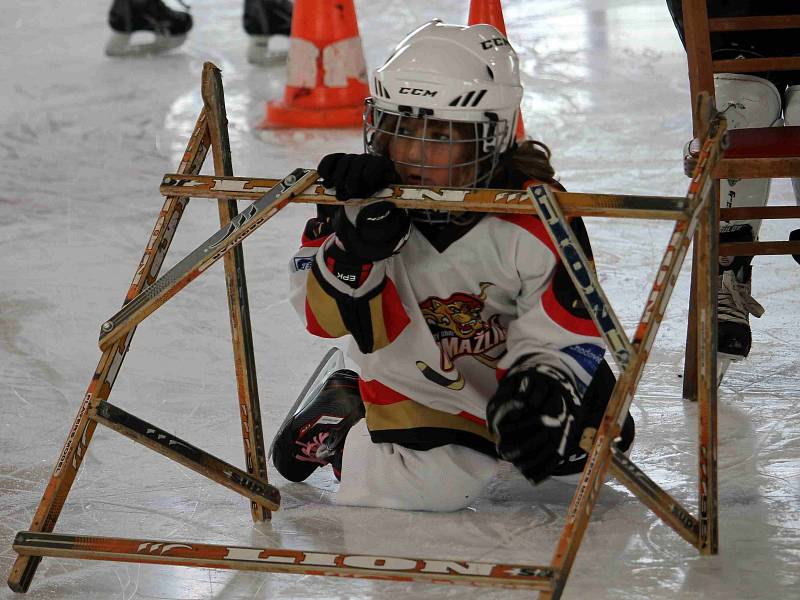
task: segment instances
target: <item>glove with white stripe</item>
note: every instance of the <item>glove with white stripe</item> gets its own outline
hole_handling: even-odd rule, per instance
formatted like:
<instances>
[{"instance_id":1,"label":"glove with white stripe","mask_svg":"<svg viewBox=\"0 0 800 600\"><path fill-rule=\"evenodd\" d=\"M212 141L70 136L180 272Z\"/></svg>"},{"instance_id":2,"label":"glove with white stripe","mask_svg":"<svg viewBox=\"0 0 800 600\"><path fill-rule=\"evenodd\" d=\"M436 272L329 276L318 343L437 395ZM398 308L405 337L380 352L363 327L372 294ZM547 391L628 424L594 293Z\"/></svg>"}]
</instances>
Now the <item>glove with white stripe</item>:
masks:
<instances>
[{"instance_id":1,"label":"glove with white stripe","mask_svg":"<svg viewBox=\"0 0 800 600\"><path fill-rule=\"evenodd\" d=\"M407 211L388 201L378 200L362 206L345 206L344 210L337 211L333 221L333 227L350 260L365 263L385 259L398 252L407 239L410 231L410 219ZM368 198L399 179L393 162L386 157L368 154L349 154L338 153L325 156L318 165L317 171L323 178L325 187L335 187L337 199L344 200Z\"/></svg>"},{"instance_id":2,"label":"glove with white stripe","mask_svg":"<svg viewBox=\"0 0 800 600\"><path fill-rule=\"evenodd\" d=\"M563 461L577 445L579 441L582 418L581 399L571 379L560 370L537 361L535 354L523 357L507 372L487 407L487 425L496 438L496 448L500 457L512 463L530 481L538 483L548 477Z\"/></svg>"}]
</instances>

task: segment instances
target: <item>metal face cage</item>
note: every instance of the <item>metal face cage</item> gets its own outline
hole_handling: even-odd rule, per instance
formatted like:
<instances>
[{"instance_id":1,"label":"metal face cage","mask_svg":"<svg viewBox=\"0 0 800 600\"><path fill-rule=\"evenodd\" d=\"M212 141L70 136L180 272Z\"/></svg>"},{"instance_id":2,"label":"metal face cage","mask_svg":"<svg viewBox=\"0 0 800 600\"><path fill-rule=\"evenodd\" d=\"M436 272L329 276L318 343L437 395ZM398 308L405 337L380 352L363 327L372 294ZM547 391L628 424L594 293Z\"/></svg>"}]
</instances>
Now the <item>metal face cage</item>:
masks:
<instances>
[{"instance_id":1,"label":"metal face cage","mask_svg":"<svg viewBox=\"0 0 800 600\"><path fill-rule=\"evenodd\" d=\"M434 117L432 110L420 108L415 115L411 109L396 111L380 108L370 99L366 99L363 124L364 147L367 153L388 157L394 162L401 183L408 185L439 187L460 187L471 188L486 187L500 159L499 141L503 138L509 124L504 120L497 119L493 113L486 113L487 121L456 121ZM434 223L449 222L453 220L448 214L437 211L415 211L423 214L413 215L415 219Z\"/></svg>"}]
</instances>

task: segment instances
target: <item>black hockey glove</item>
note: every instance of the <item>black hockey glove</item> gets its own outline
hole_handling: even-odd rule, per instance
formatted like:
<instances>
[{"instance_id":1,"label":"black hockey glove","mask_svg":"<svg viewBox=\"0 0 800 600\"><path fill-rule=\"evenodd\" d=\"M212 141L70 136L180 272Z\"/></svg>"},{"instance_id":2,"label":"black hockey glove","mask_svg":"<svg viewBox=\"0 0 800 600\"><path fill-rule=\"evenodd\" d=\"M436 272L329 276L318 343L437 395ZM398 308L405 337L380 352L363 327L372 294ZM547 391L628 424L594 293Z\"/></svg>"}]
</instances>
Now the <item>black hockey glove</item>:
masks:
<instances>
[{"instance_id":1,"label":"black hockey glove","mask_svg":"<svg viewBox=\"0 0 800 600\"><path fill-rule=\"evenodd\" d=\"M393 161L385 157L368 154L353 154L335 153L324 156L316 169L323 180L324 185L329 188L335 188L337 200L361 199L368 198L378 191L393 183L398 178Z\"/></svg>"},{"instance_id":2,"label":"black hockey glove","mask_svg":"<svg viewBox=\"0 0 800 600\"><path fill-rule=\"evenodd\" d=\"M579 441L580 432L578 426L581 421L581 401L571 380L562 372L548 365L538 363L534 355L521 358L501 381L498 389L487 406L487 425L497 438L497 450L500 457L513 463L529 481L538 483L552 473Z\"/></svg>"},{"instance_id":3,"label":"black hockey glove","mask_svg":"<svg viewBox=\"0 0 800 600\"><path fill-rule=\"evenodd\" d=\"M355 262L372 262L388 258L400 249L407 239L410 228L410 219L407 211L399 208L391 202L379 200L361 207L348 207L337 212L333 220L333 227L349 258ZM367 154L346 154L338 153L325 156L317 168L325 186L335 188L338 200L347 200L355 198L367 198L394 182L397 178L393 162L388 158Z\"/></svg>"}]
</instances>

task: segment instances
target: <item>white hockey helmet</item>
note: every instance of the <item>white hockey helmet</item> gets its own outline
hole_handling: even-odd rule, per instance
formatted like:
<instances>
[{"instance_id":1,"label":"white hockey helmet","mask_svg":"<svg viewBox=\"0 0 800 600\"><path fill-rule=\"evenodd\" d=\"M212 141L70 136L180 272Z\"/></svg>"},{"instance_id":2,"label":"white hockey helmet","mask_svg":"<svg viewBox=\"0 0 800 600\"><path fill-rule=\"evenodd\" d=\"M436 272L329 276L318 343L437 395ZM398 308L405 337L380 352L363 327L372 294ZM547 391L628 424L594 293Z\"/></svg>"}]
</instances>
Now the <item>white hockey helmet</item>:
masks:
<instances>
[{"instance_id":1,"label":"white hockey helmet","mask_svg":"<svg viewBox=\"0 0 800 600\"><path fill-rule=\"evenodd\" d=\"M398 132L402 119L418 119L425 123L424 131L438 121L440 131L443 122L449 126L452 134L454 127L465 130L459 123L474 123L474 133L458 141L471 143L474 176L467 183L450 181L466 187L485 186L502 153L511 148L515 141L516 120L523 91L520 82L518 57L506 38L493 26L484 24L465 26L444 24L434 19L413 31L400 42L382 67L378 68L370 84L372 97L367 99L364 122L364 137L366 151L377 154L386 154L386 144L398 136L430 143L437 141L419 134L415 136ZM420 164L413 164L420 168L433 168Z\"/></svg>"}]
</instances>

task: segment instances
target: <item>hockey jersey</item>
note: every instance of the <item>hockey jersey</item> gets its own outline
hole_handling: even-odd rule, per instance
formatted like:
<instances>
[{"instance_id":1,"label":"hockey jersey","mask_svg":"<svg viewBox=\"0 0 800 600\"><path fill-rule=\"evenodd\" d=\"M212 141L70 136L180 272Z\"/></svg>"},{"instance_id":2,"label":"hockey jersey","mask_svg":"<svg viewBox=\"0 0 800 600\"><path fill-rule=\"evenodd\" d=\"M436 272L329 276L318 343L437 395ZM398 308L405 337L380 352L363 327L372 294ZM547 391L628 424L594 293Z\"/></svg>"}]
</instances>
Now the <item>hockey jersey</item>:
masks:
<instances>
[{"instance_id":1,"label":"hockey jersey","mask_svg":"<svg viewBox=\"0 0 800 600\"><path fill-rule=\"evenodd\" d=\"M336 234L313 236L314 227L307 227L302 246L290 262L291 301L309 332L325 338L352 337L350 354L360 367L360 391L366 407L367 426L374 442L392 442L421 451L453 442L495 456L494 440L485 423L485 409L504 373L521 357L530 354L571 376L580 391L588 386L604 354L603 343L539 219L532 215L486 214L454 235L446 227L437 238L436 231L412 225L408 240L399 252L387 259L363 266L357 275L341 275L330 258ZM571 222L591 257L582 222L577 218ZM338 277L358 279L347 282Z\"/></svg>"}]
</instances>

